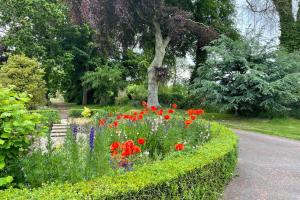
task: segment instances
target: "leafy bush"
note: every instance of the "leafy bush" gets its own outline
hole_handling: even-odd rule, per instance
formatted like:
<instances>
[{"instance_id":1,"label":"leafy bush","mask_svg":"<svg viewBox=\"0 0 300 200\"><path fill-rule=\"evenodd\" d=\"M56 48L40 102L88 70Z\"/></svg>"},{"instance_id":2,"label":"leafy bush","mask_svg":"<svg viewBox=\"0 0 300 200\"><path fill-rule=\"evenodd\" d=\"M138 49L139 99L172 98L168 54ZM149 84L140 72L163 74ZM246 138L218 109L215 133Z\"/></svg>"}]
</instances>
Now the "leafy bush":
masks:
<instances>
[{"instance_id":1,"label":"leafy bush","mask_svg":"<svg viewBox=\"0 0 300 200\"><path fill-rule=\"evenodd\" d=\"M33 113L37 113L41 115L42 124L47 126L50 127L55 123L59 123L61 119L58 111L56 110L33 110L29 112Z\"/></svg>"},{"instance_id":2,"label":"leafy bush","mask_svg":"<svg viewBox=\"0 0 300 200\"><path fill-rule=\"evenodd\" d=\"M35 107L39 105L44 105L46 102L46 89L45 82L43 79L45 73L44 72L37 61L29 58L23 55L15 55L10 57L9 58L7 64L6 64L0 68L0 82L3 86L16 85L15 90L18 92L26 92L32 96L32 97L29 103L31 107Z\"/></svg>"},{"instance_id":3,"label":"leafy bush","mask_svg":"<svg viewBox=\"0 0 300 200\"><path fill-rule=\"evenodd\" d=\"M12 181L12 177L7 175L16 175L20 169L16 169L16 164L21 156L26 155L31 144L33 140L36 136L40 136L44 134L46 130L45 127L40 127L39 125L41 122L41 116L35 113L30 113L26 108L26 104L31 100L26 93L17 93L9 89L4 88L0 86L0 169L3 169L0 173L0 177L7 176L0 179L0 186Z\"/></svg>"},{"instance_id":4,"label":"leafy bush","mask_svg":"<svg viewBox=\"0 0 300 200\"><path fill-rule=\"evenodd\" d=\"M26 189L22 190L16 189L9 189L5 191L0 191L1 198L5 200L12 199L107 199L218 199L225 185L229 180L234 170L237 159L237 137L228 129L216 124L212 124L212 139L200 148L190 153L186 153L176 154L163 160L141 166L137 170L124 174L100 177L90 181L84 181L74 184L64 183L66 184L53 184L32 190Z\"/></svg>"},{"instance_id":5,"label":"leafy bush","mask_svg":"<svg viewBox=\"0 0 300 200\"><path fill-rule=\"evenodd\" d=\"M102 105L108 105L112 103L114 103L114 99L117 95L118 90L123 87L124 83L121 78L122 72L116 63L110 63L111 66L106 65L100 66L94 71L86 72L83 78L83 85L89 89L93 89L94 91L94 103L99 103Z\"/></svg>"},{"instance_id":6,"label":"leafy bush","mask_svg":"<svg viewBox=\"0 0 300 200\"><path fill-rule=\"evenodd\" d=\"M164 86L160 86L159 93L159 101L162 106L168 106L172 104L173 102L177 102L179 108L189 108L196 107L191 105L193 103L187 105L186 103L189 99L188 94L188 90L185 86L177 85L175 86L170 86L172 87ZM131 84L127 86L125 93L127 95L122 95L117 98L117 104L122 105L130 104L133 106L139 106L141 101L147 101L148 93L147 88L144 84L139 85L135 84Z\"/></svg>"},{"instance_id":7,"label":"leafy bush","mask_svg":"<svg viewBox=\"0 0 300 200\"><path fill-rule=\"evenodd\" d=\"M82 117L82 112L85 110L83 109L70 109L68 115L69 117L74 118L78 118ZM90 116L93 116L98 113L98 114L103 115L108 115L108 112L103 109L91 109L90 108L91 112Z\"/></svg>"},{"instance_id":8,"label":"leafy bush","mask_svg":"<svg viewBox=\"0 0 300 200\"><path fill-rule=\"evenodd\" d=\"M224 36L217 40L210 46L205 47L209 55L207 61L199 69L199 74L191 88L192 93L204 99L204 104L219 105L222 111L232 111L242 115L250 114L267 113L271 115L275 115L289 111L291 104L298 101L299 97L297 94L300 89L300 56L297 54L289 54L282 51L270 51L266 48L255 43L247 41L234 41Z\"/></svg>"}]
</instances>

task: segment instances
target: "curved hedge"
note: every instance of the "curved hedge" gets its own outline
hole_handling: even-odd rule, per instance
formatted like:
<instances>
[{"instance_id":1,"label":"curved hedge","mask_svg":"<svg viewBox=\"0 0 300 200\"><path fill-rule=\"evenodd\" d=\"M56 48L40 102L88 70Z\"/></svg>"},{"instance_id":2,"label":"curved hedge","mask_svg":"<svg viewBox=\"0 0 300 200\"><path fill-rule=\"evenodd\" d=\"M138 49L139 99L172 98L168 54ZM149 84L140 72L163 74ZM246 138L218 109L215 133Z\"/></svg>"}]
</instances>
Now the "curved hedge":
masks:
<instances>
[{"instance_id":1,"label":"curved hedge","mask_svg":"<svg viewBox=\"0 0 300 200\"><path fill-rule=\"evenodd\" d=\"M84 181L74 184L53 184L31 190L26 189L22 190L16 189L10 189L0 192L1 199L12 199L16 200L21 199L80 199L136 199L140 200L147 199L218 199L223 191L224 187L230 179L235 168L237 159L237 137L233 132L226 128L216 124L212 124L212 132L213 136L211 140L193 153L183 153L149 165L145 165L140 167L134 171L121 175L103 177L89 181Z\"/></svg>"}]
</instances>

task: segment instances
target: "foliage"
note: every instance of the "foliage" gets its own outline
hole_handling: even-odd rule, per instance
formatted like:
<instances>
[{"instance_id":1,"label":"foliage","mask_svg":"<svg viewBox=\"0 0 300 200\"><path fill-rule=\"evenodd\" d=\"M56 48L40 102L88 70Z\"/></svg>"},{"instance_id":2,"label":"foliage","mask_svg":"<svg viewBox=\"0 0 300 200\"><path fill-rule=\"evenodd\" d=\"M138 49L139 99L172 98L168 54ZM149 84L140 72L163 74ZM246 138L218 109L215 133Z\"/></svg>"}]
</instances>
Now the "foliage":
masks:
<instances>
[{"instance_id":1,"label":"foliage","mask_svg":"<svg viewBox=\"0 0 300 200\"><path fill-rule=\"evenodd\" d=\"M82 113L80 114L84 117L87 118L91 117L92 113L92 112L88 107L84 107L84 109Z\"/></svg>"},{"instance_id":2,"label":"foliage","mask_svg":"<svg viewBox=\"0 0 300 200\"><path fill-rule=\"evenodd\" d=\"M39 63L35 60L27 57L23 55L17 55L9 57L7 64L3 65L0 69L0 82L3 86L16 85L15 90L19 92L26 92L32 96L31 100L29 103L31 107L35 107L40 105L44 105L46 102L46 98L45 100L46 94L45 81L43 80L44 76L44 72Z\"/></svg>"},{"instance_id":3,"label":"foliage","mask_svg":"<svg viewBox=\"0 0 300 200\"><path fill-rule=\"evenodd\" d=\"M89 141L80 134L79 126L78 128L75 124L72 128L73 130L68 132L64 145L57 146L49 145L46 153L39 149L34 150L31 154L25 157L22 161L23 172L25 177L25 183L30 187L38 187L47 182L68 182L75 183L81 180L90 179L101 176L109 171L109 158L105 151L109 151L108 149L109 145L104 136L99 134L95 136L95 144L93 152L90 150ZM89 134L89 129L86 133Z\"/></svg>"},{"instance_id":4,"label":"foliage","mask_svg":"<svg viewBox=\"0 0 300 200\"><path fill-rule=\"evenodd\" d=\"M116 173L122 173L137 169L140 164L154 161L158 159L163 159L179 151L189 152L210 140L210 124L201 121L202 110L189 110L187 116L177 115L175 109L161 110L157 111L154 107L150 113L146 107L143 111L133 111L129 114L118 114L114 118L112 115L104 116L94 116L96 124L91 121L83 125L74 124L72 125L65 143L61 146L53 146L50 137L48 140L47 151L40 150L38 147L22 160L21 164L25 179L25 184L34 187L40 186L47 181L54 182L63 182L68 181L73 183L81 180L94 178L105 174ZM67 170L64 166L68 166ZM173 105L174 109L177 106Z\"/></svg>"},{"instance_id":5,"label":"foliage","mask_svg":"<svg viewBox=\"0 0 300 200\"><path fill-rule=\"evenodd\" d=\"M147 76L147 69L150 64L150 60L151 58L148 54L150 53L146 52L145 52L141 54L136 53L131 50L127 50L123 55L121 63L123 68L124 68L124 74L127 80L132 83L141 83L145 81Z\"/></svg>"},{"instance_id":6,"label":"foliage","mask_svg":"<svg viewBox=\"0 0 300 200\"><path fill-rule=\"evenodd\" d=\"M200 105L194 106L190 103L186 104L188 103L186 102L190 100L188 93L188 89L186 86L182 85L167 86L161 85L159 89L159 100L162 106L168 106L172 104L172 102L177 102L179 108L187 109L193 107L196 107ZM148 94L146 86L143 84L140 85L136 84L132 84L128 85L125 92L126 95L122 95L117 98L117 103L121 105L128 104L133 104L131 105L136 106L140 105L140 102L146 100Z\"/></svg>"},{"instance_id":7,"label":"foliage","mask_svg":"<svg viewBox=\"0 0 300 200\"><path fill-rule=\"evenodd\" d=\"M84 76L83 79L83 85L84 85L89 89L94 89L94 103L100 103L101 105L105 105L110 104L114 102L114 99L117 95L119 89L123 87L124 83L121 79L121 74L122 74L121 70L117 66L112 63L112 67L106 65L100 66L94 71L87 72Z\"/></svg>"},{"instance_id":8,"label":"foliage","mask_svg":"<svg viewBox=\"0 0 300 200\"><path fill-rule=\"evenodd\" d=\"M50 128L51 128L51 126L55 123L60 123L61 118L60 117L59 112L56 110L31 110L30 113L39 113L37 114L41 115L41 124L45 125Z\"/></svg>"},{"instance_id":9,"label":"foliage","mask_svg":"<svg viewBox=\"0 0 300 200\"><path fill-rule=\"evenodd\" d=\"M66 60L65 65L63 69L63 74L60 88L64 93L64 97L66 101L81 104L83 103L84 88L82 82L83 84L83 78L86 72L90 71L94 71L98 65L104 62L99 54L98 54L96 45L93 41L94 33L90 26L85 24L80 26L73 26L64 32L65 36L62 46L65 50ZM88 96L90 101L86 103L93 103L94 90L88 91Z\"/></svg>"},{"instance_id":10,"label":"foliage","mask_svg":"<svg viewBox=\"0 0 300 200\"><path fill-rule=\"evenodd\" d=\"M156 1L152 1L142 0L137 2L132 0L109 2L101 0L93 1L77 1L74 0L69 2L72 17L75 22L79 24L85 22L87 22L93 26L99 34L97 42L101 50L118 54L120 49L126 49L131 46L139 44L142 49L150 49L155 52L151 63L148 69L148 103L155 106L159 106L158 97L158 81L161 80L156 72L166 69L163 64L168 56L175 58L169 55L169 49L173 49L174 55L177 51L180 55L184 56L188 49L182 47L189 36L193 34L201 39L203 43L209 42L218 35L215 31L201 23L197 23L191 19L191 13L185 10L180 7L181 3L177 2L170 2L162 0ZM149 41L145 43L142 40L146 38Z\"/></svg>"},{"instance_id":11,"label":"foliage","mask_svg":"<svg viewBox=\"0 0 300 200\"><path fill-rule=\"evenodd\" d=\"M232 0L221 0L223 1L215 0L197 0L193 2L193 3L190 9L192 10L194 19L195 21L209 25L213 27L221 34L223 34L233 39L237 39L239 36L233 25L234 24L233 20L233 16L235 11L234 4ZM197 71L201 64L205 62L207 58L207 51L203 48L205 44L200 36L197 42L197 47L195 53L196 53L195 60L195 66L193 69L191 76L191 82L193 82L197 75Z\"/></svg>"},{"instance_id":12,"label":"foliage","mask_svg":"<svg viewBox=\"0 0 300 200\"><path fill-rule=\"evenodd\" d=\"M52 184L32 191L27 189L21 190L15 189L11 189L4 191L0 191L0 195L4 200L13 198L16 199L38 198L49 199L84 199L88 198L99 199L164 199L218 199L225 185L229 180L234 170L237 159L237 137L229 130L213 123L212 129L213 139L203 146L192 153L181 153L181 155L175 155L164 160L141 166L139 169L125 174L113 176L106 176L89 181L84 181L74 184Z\"/></svg>"},{"instance_id":13,"label":"foliage","mask_svg":"<svg viewBox=\"0 0 300 200\"><path fill-rule=\"evenodd\" d=\"M70 25L67 14L68 10L59 0L26 0L22 1L16 0L0 0L0 14L1 12L0 21L1 27L8 27L2 40L3 44L13 50L17 54L24 54L32 58L35 57L43 64L42 66L45 72L45 79L47 87L50 90L47 92L54 92L58 87L58 83L61 77L61 70L68 59L64 56L65 52L60 44L65 40L64 34L66 29L68 29Z\"/></svg>"},{"instance_id":14,"label":"foliage","mask_svg":"<svg viewBox=\"0 0 300 200\"><path fill-rule=\"evenodd\" d=\"M145 85L143 85L131 84L127 86L126 91L127 97L131 100L139 101L140 102L147 99L147 95L148 95L147 89Z\"/></svg>"},{"instance_id":15,"label":"foliage","mask_svg":"<svg viewBox=\"0 0 300 200\"><path fill-rule=\"evenodd\" d=\"M15 170L15 165L18 161L18 159L27 153L31 144L35 137L43 135L46 131L45 127L38 126L41 121L41 116L35 113L31 113L26 110L26 105L30 99L26 93L17 93L10 89L0 87L0 154L0 168L3 170L0 172L0 176L6 176L5 178L1 178L1 185L12 181L11 177L6 175L11 175L16 176L18 172L13 170Z\"/></svg>"},{"instance_id":16,"label":"foliage","mask_svg":"<svg viewBox=\"0 0 300 200\"><path fill-rule=\"evenodd\" d=\"M300 87L299 76L300 57L296 54L288 54L282 51L269 51L256 43L251 43L247 41L234 41L224 36L217 40L210 46L206 48L209 53L209 59L201 67L198 72L199 74L191 88L193 93L198 96L205 99L204 104L220 105L222 110L229 111L234 111L239 114L243 115L250 114L257 114L261 112L266 112L275 115L289 110L289 105L299 100L298 92Z\"/></svg>"},{"instance_id":17,"label":"foliage","mask_svg":"<svg viewBox=\"0 0 300 200\"><path fill-rule=\"evenodd\" d=\"M300 43L300 36L299 32L300 24L300 18L298 17L295 18L294 16L299 16L300 13L298 9L298 11L294 11L293 8L293 3L292 1L288 1L272 0L274 4L275 8L278 13L280 25L281 34L280 37L280 45L285 48L290 52L299 51Z\"/></svg>"}]
</instances>

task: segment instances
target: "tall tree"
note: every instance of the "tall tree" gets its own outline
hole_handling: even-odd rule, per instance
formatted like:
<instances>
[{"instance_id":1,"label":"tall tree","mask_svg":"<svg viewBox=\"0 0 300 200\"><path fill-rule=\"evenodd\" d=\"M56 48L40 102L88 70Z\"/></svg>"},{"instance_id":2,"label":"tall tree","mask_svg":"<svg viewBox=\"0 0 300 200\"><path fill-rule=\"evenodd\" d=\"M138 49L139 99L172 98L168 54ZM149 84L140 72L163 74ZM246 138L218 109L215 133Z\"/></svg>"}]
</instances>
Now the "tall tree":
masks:
<instances>
[{"instance_id":1,"label":"tall tree","mask_svg":"<svg viewBox=\"0 0 300 200\"><path fill-rule=\"evenodd\" d=\"M17 0L0 0L0 27L5 28L5 34L1 40L4 45L13 49L15 54L24 54L27 56L36 58L42 63L45 70L45 80L50 93L58 88L57 83L59 80L57 72L61 69L64 62L65 62L62 48L60 44L64 39L63 35L65 28L70 25L66 13L68 12L67 7L61 4L59 0L23 0L21 1Z\"/></svg>"},{"instance_id":2,"label":"tall tree","mask_svg":"<svg viewBox=\"0 0 300 200\"><path fill-rule=\"evenodd\" d=\"M255 40L249 41L245 39L235 41L229 38L223 36L215 41L213 45L206 47L209 54L209 57L199 71L199 75L192 86L192 92L206 99L203 103L207 105L218 105L224 111L232 111L237 114L244 115L266 113L280 115L285 111L289 111L292 103L299 101L298 92L300 88L300 57L297 53L291 54L281 51L269 51L268 47L259 45Z\"/></svg>"},{"instance_id":3,"label":"tall tree","mask_svg":"<svg viewBox=\"0 0 300 200\"><path fill-rule=\"evenodd\" d=\"M233 24L232 16L234 12L234 5L232 0L195 0L192 5L192 9L194 20L198 22L204 23L215 28L219 33L224 34L231 38L236 39L239 37L237 31L234 29ZM190 82L194 82L193 81L197 75L198 68L206 61L207 57L207 51L202 47L206 46L201 37L197 41L195 62L195 66L192 72Z\"/></svg>"},{"instance_id":4,"label":"tall tree","mask_svg":"<svg viewBox=\"0 0 300 200\"><path fill-rule=\"evenodd\" d=\"M163 66L164 61L168 48L176 47L180 46L186 37L191 33L195 34L197 37L201 37L205 43L211 40L217 36L216 32L203 24L195 22L191 18L191 13L186 11L180 7L180 4L175 1L153 0L142 0L138 1L132 0L70 0L69 3L72 13L71 14L75 22L80 23L87 21L97 30L98 40L100 47L108 53L112 46L117 49L126 48L136 42L144 36L149 36L153 38L152 40L155 45L155 51L153 59L148 69L148 105L159 106L158 95L158 72ZM116 44L122 44L117 47Z\"/></svg>"},{"instance_id":5,"label":"tall tree","mask_svg":"<svg viewBox=\"0 0 300 200\"><path fill-rule=\"evenodd\" d=\"M252 12L265 14L272 15L279 15L279 22L281 34L280 35L280 42L281 46L285 48L290 52L296 51L300 50L300 10L299 8L296 14L295 12L297 9L293 9L293 0L266 0L262 1L254 0L246 0L249 8ZM298 5L294 4L294 6L299 6L300 2L298 2Z\"/></svg>"}]
</instances>

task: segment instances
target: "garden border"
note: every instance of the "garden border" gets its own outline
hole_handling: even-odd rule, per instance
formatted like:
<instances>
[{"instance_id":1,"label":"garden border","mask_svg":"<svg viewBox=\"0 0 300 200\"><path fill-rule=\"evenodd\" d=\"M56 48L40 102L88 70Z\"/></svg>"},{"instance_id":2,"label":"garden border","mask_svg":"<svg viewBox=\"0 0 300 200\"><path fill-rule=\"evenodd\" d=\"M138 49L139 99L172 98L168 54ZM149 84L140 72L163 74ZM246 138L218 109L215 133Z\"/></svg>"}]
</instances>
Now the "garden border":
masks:
<instances>
[{"instance_id":1,"label":"garden border","mask_svg":"<svg viewBox=\"0 0 300 200\"><path fill-rule=\"evenodd\" d=\"M178 154L166 159L149 165L145 165L132 172L116 176L107 176L88 181L84 181L74 184L64 183L66 184L52 184L31 190L25 189L8 189L0 192L1 199L12 199L16 200L23 199L109 199L203 199L218 199L221 195L225 186L231 178L237 162L237 154L238 138L232 131L225 127L215 123L211 124L213 137L209 142L205 144L193 153L184 153Z\"/></svg>"}]
</instances>

